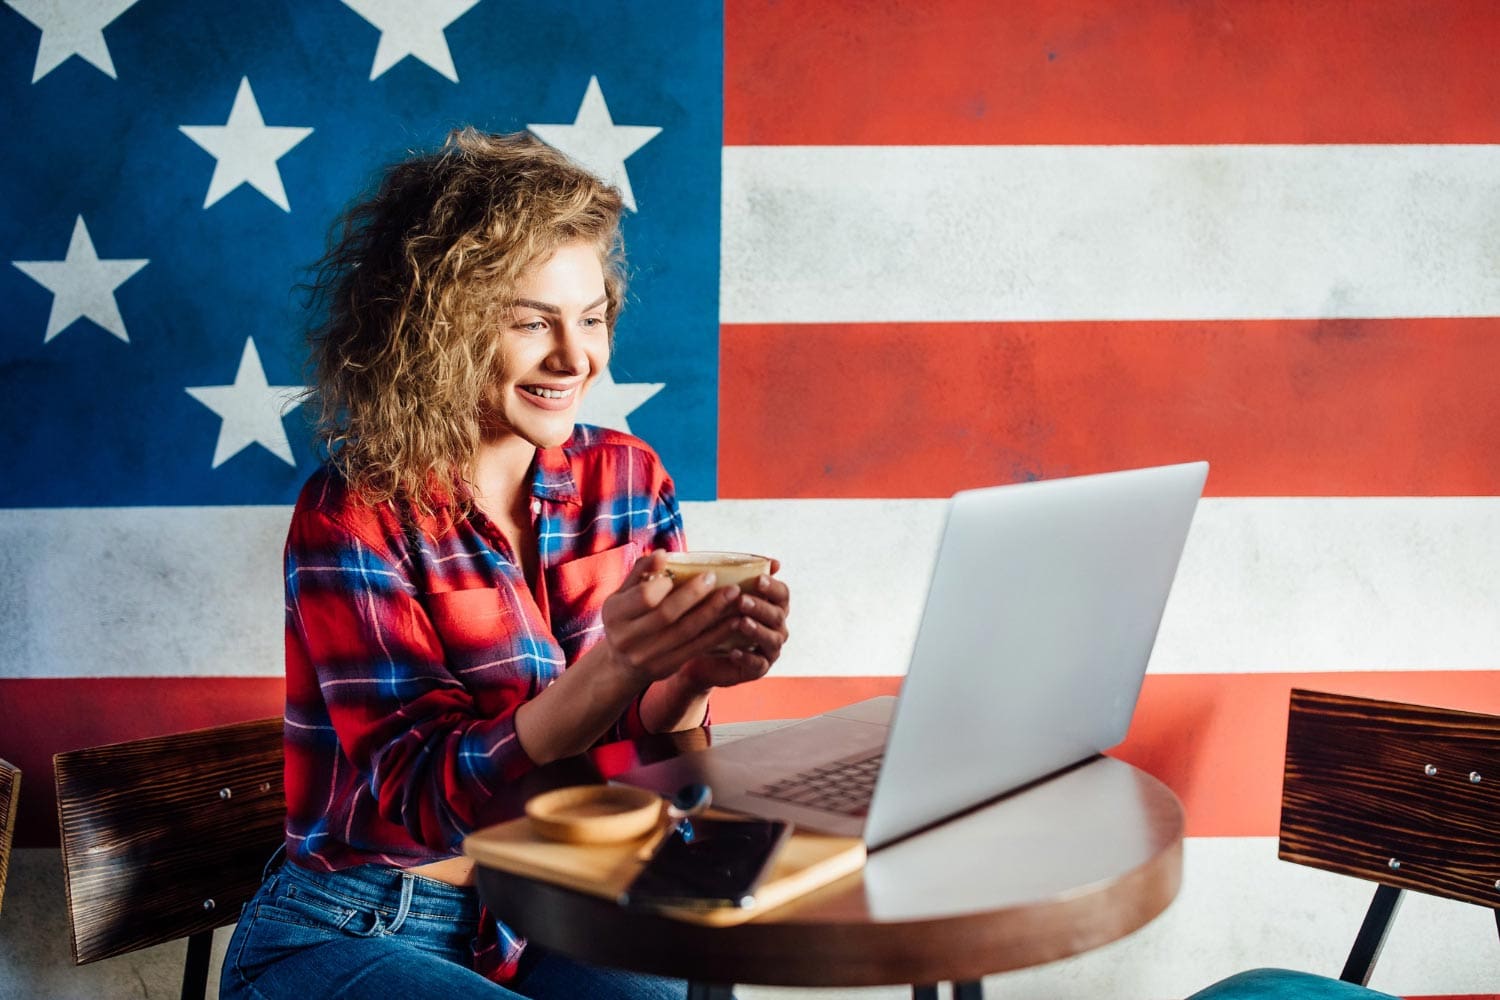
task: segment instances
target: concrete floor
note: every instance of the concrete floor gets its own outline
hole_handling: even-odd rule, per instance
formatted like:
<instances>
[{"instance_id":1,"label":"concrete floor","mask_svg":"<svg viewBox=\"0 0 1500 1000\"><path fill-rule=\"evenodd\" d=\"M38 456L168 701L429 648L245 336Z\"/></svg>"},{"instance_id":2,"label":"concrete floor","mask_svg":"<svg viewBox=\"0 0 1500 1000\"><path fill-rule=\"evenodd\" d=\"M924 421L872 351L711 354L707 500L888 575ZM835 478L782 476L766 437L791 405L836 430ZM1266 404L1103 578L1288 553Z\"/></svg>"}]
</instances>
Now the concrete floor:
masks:
<instances>
[{"instance_id":1,"label":"concrete floor","mask_svg":"<svg viewBox=\"0 0 1500 1000\"><path fill-rule=\"evenodd\" d=\"M1133 935L1076 958L986 979L986 995L1001 1000L1167 1000L1184 996L1222 976L1261 964L1337 973L1370 896L1365 883L1282 863L1262 864L1275 850L1274 838L1188 840L1186 871L1214 871L1213 879L1186 879L1182 893L1164 915ZM59 853L54 849L24 849L13 853L0 916L0 1000L95 1000L101 998L178 998L186 942L175 942L81 967L72 965ZM1401 996L1471 995L1496 998L1500 983L1493 913L1487 909L1408 893L1371 986ZM814 991L742 986L735 991L740 1000L907 1000L911 992L900 987ZM217 996L217 974L231 930L217 932L208 995Z\"/></svg>"}]
</instances>

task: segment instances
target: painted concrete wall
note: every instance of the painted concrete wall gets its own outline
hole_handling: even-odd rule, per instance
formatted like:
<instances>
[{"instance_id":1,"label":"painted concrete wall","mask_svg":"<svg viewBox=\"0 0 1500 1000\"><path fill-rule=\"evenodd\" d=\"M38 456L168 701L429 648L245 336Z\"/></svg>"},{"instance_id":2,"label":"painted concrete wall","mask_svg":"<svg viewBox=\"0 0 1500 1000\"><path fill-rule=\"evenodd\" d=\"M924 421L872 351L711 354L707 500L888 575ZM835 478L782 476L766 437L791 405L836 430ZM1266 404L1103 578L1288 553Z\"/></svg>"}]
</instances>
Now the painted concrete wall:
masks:
<instances>
[{"instance_id":1,"label":"painted concrete wall","mask_svg":"<svg viewBox=\"0 0 1500 1000\"><path fill-rule=\"evenodd\" d=\"M1365 901L1359 886L1276 861L1274 848L1286 693L1293 685L1500 712L1500 394L1500 152L1500 19L1491 0L1409 0L1242 3L1074 0L1006 5L981 0L879 5L729 3L709 46L724 63L720 211L699 227L723 251L706 331L718 358L686 373L648 351L651 329L623 330L620 348L644 386L672 378L717 392L716 476L683 510L694 545L775 553L796 596L792 643L772 679L719 699L718 720L799 715L900 683L947 494L964 486L1202 457L1214 464L1130 736L1119 753L1169 782L1188 809L1186 887L1170 911L1136 936L1083 957L994 980L996 995L1027 997L1179 997L1224 974L1263 964L1336 972ZM269 714L280 706L283 498L248 505L4 506L0 520L0 755L25 764L20 842L0 916L0 997L175 996L181 944L76 970L70 966L47 769L53 750ZM1489 912L1416 898L1405 905L1373 985L1404 995L1495 994L1500 982ZM4 267L5 398L24 396L29 372L81 337L115 345L107 315L48 331L53 296L19 268ZM0 54L20 87L48 87L76 69L86 87L116 79L81 51L40 75L44 35L11 4L0 8ZM154 53L141 25L191 8L142 4L98 35L98 44ZM636 430L678 428L669 385L656 404L617 402L610 419ZM641 219L676 196L646 154L628 164ZM378 33L349 13L363 46L355 79L363 86ZM449 81L415 57L396 69L410 85ZM260 461L287 475L266 439L221 465ZM65 398L20 413L0 397L21 436ZM618 121L645 124L655 111L614 104ZM45 475L64 479L77 453L63 450ZM44 253L5 245L0 258L28 263ZM490 2L472 16L535 14ZM102 256L131 256L99 229ZM81 17L106 5L81 1L67 9ZM474 65L457 40L460 75Z\"/></svg>"}]
</instances>

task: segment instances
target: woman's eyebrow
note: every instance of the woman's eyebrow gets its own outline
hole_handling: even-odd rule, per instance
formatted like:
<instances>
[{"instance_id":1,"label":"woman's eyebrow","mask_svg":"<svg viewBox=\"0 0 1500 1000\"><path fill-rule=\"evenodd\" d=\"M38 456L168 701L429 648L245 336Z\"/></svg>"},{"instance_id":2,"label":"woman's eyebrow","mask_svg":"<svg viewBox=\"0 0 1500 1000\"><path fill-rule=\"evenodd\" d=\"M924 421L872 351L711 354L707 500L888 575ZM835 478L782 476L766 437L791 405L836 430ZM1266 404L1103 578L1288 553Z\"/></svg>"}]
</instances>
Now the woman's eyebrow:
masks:
<instances>
[{"instance_id":1,"label":"woman's eyebrow","mask_svg":"<svg viewBox=\"0 0 1500 1000\"><path fill-rule=\"evenodd\" d=\"M514 306L518 308L527 308L546 313L557 315L562 313L561 307L548 303L530 299L521 298L514 301ZM607 292L583 308L584 313L607 303Z\"/></svg>"}]
</instances>

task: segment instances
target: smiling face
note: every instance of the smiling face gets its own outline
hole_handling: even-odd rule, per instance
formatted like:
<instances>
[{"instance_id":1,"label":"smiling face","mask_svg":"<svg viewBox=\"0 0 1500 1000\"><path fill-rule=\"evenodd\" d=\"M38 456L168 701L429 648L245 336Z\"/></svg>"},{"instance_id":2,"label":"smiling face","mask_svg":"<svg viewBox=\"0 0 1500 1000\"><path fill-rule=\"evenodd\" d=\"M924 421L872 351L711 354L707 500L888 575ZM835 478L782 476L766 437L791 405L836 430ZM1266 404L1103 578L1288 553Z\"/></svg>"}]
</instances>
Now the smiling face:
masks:
<instances>
[{"instance_id":1,"label":"smiling face","mask_svg":"<svg viewBox=\"0 0 1500 1000\"><path fill-rule=\"evenodd\" d=\"M584 392L606 368L610 354L606 288L598 249L587 242L562 245L551 258L527 270L515 286L515 305L508 319L501 322L498 373L485 398L483 421L489 441L519 438L539 448L559 446L570 437Z\"/></svg>"}]
</instances>

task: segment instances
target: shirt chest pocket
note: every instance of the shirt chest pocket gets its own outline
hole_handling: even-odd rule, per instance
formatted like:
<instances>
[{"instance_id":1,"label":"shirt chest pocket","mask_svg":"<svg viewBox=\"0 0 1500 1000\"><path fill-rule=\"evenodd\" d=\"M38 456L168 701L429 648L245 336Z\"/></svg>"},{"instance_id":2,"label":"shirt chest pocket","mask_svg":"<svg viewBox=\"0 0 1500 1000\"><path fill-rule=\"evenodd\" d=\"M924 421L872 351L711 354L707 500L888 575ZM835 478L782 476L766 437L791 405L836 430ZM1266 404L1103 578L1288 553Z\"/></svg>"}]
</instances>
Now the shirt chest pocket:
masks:
<instances>
[{"instance_id":1,"label":"shirt chest pocket","mask_svg":"<svg viewBox=\"0 0 1500 1000\"><path fill-rule=\"evenodd\" d=\"M548 589L553 633L568 651L570 661L602 637L601 609L604 601L622 586L642 551L638 543L629 543L559 564L548 571Z\"/></svg>"}]
</instances>

